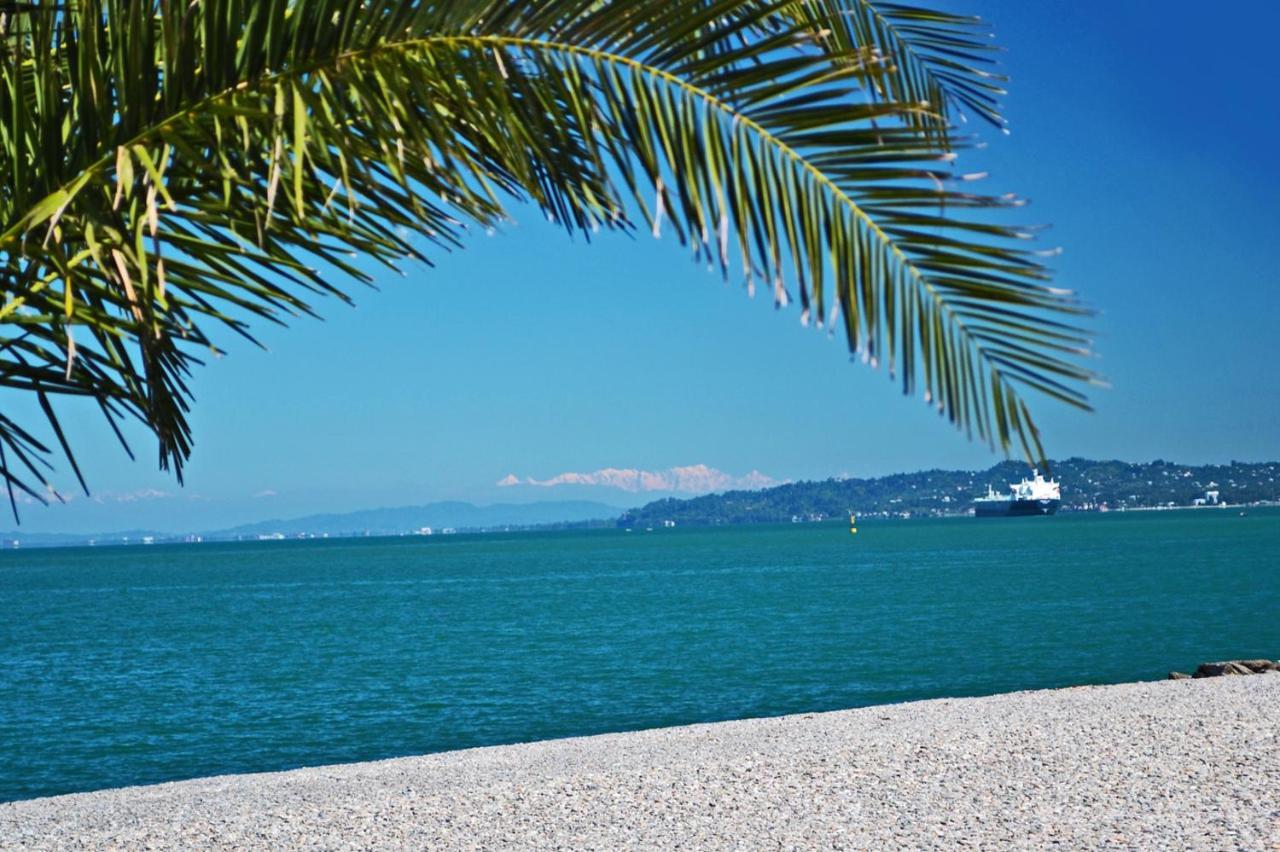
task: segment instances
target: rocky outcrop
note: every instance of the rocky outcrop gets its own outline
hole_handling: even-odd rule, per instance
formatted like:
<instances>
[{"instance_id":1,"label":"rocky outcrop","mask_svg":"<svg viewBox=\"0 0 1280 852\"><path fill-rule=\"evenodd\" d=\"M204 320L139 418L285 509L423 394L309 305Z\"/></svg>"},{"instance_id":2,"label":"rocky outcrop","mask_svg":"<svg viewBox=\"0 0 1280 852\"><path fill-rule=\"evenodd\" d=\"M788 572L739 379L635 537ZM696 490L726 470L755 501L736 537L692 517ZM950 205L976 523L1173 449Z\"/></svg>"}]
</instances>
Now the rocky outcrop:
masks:
<instances>
[{"instance_id":1,"label":"rocky outcrop","mask_svg":"<svg viewBox=\"0 0 1280 852\"><path fill-rule=\"evenodd\" d=\"M1169 679L1179 679L1202 678L1222 676L1258 674L1267 672L1280 671L1280 661L1274 661L1261 659L1201 663L1192 675L1181 672L1170 672Z\"/></svg>"}]
</instances>

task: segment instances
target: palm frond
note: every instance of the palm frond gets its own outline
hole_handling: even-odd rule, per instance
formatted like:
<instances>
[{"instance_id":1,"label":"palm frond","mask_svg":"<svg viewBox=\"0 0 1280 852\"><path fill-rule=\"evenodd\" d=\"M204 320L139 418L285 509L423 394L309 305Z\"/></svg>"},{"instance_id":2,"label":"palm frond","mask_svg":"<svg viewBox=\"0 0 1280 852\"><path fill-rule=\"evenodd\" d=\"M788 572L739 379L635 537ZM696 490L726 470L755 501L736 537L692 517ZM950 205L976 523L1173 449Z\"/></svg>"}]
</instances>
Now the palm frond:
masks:
<instances>
[{"instance_id":1,"label":"palm frond","mask_svg":"<svg viewBox=\"0 0 1280 852\"><path fill-rule=\"evenodd\" d=\"M97 399L113 428L121 418L137 418L158 437L161 466L180 471L191 450L188 377L204 353L217 352L217 326L252 339L252 324L311 312L317 297L347 298L349 282L371 282L352 253L390 265L423 257L417 246L459 248L468 227L499 224L511 199L529 200L573 232L632 227L628 212L637 209L655 234L669 228L702 261L769 287L780 306L798 295L804 321L841 328L853 353L886 366L908 394L918 389L958 426L1007 451L1016 442L1030 459L1044 455L1022 393L1027 388L1085 408L1078 385L1094 377L1074 360L1089 344L1074 318L1087 312L1056 288L1020 229L992 222L984 213L1018 204L1012 196L975 194L952 164L962 140L947 131L950 104L985 103L942 58L957 53L967 20L881 3L707 0L680 6L658 0L404 3L387 0L208 0L195 4L86 0L0 16L0 252L4 297L0 312L0 385L37 394L53 435L76 467L49 400L65 394ZM0 468L8 484L37 497L49 489L42 461L50 447L5 418L0 420Z\"/></svg>"},{"instance_id":2,"label":"palm frond","mask_svg":"<svg viewBox=\"0 0 1280 852\"><path fill-rule=\"evenodd\" d=\"M799 0L791 12L795 19L809 25L810 30L823 34L821 40L841 52L859 48L873 58L875 74L870 94L891 103L920 105L926 108L908 118L910 125L927 133L935 144L947 147L952 121L969 113L998 128L1006 126L998 104L1008 78L997 70L994 56L998 52L991 31L981 18L877 0Z\"/></svg>"}]
</instances>

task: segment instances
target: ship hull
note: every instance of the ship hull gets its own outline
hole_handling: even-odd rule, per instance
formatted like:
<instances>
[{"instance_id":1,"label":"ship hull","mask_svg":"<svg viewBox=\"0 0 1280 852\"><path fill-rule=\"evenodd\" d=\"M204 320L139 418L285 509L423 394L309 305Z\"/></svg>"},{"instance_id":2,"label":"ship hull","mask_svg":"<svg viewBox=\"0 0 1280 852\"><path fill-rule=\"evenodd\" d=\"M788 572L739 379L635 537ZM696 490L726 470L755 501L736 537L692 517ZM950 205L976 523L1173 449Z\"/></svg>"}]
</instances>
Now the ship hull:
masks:
<instances>
[{"instance_id":1,"label":"ship hull","mask_svg":"<svg viewBox=\"0 0 1280 852\"><path fill-rule=\"evenodd\" d=\"M1060 504L1060 500L1054 499L1041 499L1037 500L1018 500L978 501L974 503L975 517L1010 517L1052 515L1056 513Z\"/></svg>"}]
</instances>

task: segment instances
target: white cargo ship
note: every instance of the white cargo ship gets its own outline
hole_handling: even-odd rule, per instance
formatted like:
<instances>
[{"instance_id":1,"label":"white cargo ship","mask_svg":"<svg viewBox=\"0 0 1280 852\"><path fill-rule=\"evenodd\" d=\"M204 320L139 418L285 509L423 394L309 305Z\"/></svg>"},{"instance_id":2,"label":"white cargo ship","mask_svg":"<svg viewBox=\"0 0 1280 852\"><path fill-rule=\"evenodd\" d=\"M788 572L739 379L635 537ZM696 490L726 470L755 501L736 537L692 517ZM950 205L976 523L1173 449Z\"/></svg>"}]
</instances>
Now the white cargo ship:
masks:
<instances>
[{"instance_id":1,"label":"white cargo ship","mask_svg":"<svg viewBox=\"0 0 1280 852\"><path fill-rule=\"evenodd\" d=\"M1025 478L1019 483L1009 485L1009 494L998 494L989 485L987 495L974 499L974 515L980 517L1006 517L1040 515L1053 515L1058 509L1061 501L1060 484L1052 480L1045 480L1036 469L1031 480Z\"/></svg>"}]
</instances>

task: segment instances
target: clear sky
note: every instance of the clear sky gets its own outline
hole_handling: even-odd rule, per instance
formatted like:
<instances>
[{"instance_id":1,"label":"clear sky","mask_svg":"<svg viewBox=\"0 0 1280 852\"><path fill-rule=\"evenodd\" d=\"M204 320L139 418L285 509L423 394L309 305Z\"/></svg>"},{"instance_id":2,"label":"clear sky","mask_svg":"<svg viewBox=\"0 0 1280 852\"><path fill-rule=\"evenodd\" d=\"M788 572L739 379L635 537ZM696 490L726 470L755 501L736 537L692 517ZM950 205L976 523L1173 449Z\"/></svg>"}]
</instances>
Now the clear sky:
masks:
<instances>
[{"instance_id":1,"label":"clear sky","mask_svg":"<svg viewBox=\"0 0 1280 852\"><path fill-rule=\"evenodd\" d=\"M590 245L568 239L529 209L515 207L518 225L494 236L476 235L466 251L436 258L436 269L411 265L406 276L381 275L381 292L357 292L358 308L324 304L325 322L300 321L287 331L264 330L268 353L229 338L230 354L196 375L196 448L184 490L155 469L151 444L138 435L139 462L129 463L97 416L69 408L67 424L99 503L47 510L25 506L24 529L207 528L242 520L448 499L484 502L587 497L618 505L640 503L657 493L598 486L496 486L508 474L539 479L611 468L661 472L703 464L737 481L754 471L776 480L871 475L933 467L983 468L998 459L892 385L884 372L851 363L842 341L800 326L798 308L781 311L694 265L675 241L605 234ZM1063 247L1056 280L1098 308L1098 367L1114 388L1095 392L1096 413L1088 416L1043 399L1036 406L1049 455L1197 462L1280 459L1280 280L1280 158L1280 97L1273 55L1280 3L1250 0L1221 15L1192 2L965 0L946 7L979 13L993 22L1013 84L1004 105L1013 133L961 158L963 170L990 170L987 189L1028 196L1027 220L1053 224L1042 242Z\"/></svg>"}]
</instances>

